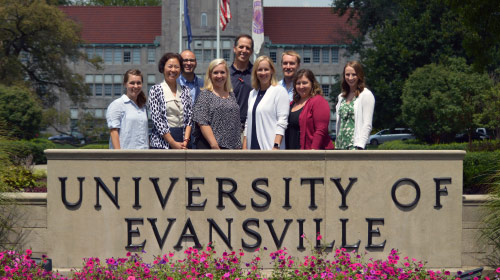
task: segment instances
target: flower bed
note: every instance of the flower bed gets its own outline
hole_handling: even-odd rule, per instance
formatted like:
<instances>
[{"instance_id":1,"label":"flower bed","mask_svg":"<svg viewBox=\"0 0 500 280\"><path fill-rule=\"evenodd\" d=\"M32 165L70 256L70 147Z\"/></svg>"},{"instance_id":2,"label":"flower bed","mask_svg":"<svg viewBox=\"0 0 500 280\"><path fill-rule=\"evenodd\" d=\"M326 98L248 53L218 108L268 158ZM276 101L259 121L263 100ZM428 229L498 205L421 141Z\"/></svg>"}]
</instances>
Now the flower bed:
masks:
<instances>
[{"instance_id":1,"label":"flower bed","mask_svg":"<svg viewBox=\"0 0 500 280\"><path fill-rule=\"evenodd\" d=\"M71 276L67 277L55 272L48 272L44 270L42 265L46 260L46 256L42 257L42 262L38 265L31 257L32 253L30 249L23 253L18 253L14 251L6 251L0 252L0 279L123 279L127 280L144 279L269 279L459 279L457 275L453 275L448 271L435 271L426 269L424 262L406 257L401 258L397 250L392 250L386 260L366 260L354 252L350 253L343 249L337 249L333 252L328 254L323 251L316 251L300 260L289 255L285 249L270 253L271 258L274 269L269 275L264 275L261 269L261 255L264 251L257 251L250 262L242 263L243 252L225 252L218 258L215 251L212 247L208 247L204 250L199 250L192 248L185 250L183 259L176 258L174 253L169 253L155 258L152 264L144 263L139 254L127 252L127 258L110 258L102 262L97 258L84 259L84 265L82 269L76 269L71 272ZM497 274L494 279L499 279L500 268L496 269ZM474 279L490 279L488 276Z\"/></svg>"}]
</instances>

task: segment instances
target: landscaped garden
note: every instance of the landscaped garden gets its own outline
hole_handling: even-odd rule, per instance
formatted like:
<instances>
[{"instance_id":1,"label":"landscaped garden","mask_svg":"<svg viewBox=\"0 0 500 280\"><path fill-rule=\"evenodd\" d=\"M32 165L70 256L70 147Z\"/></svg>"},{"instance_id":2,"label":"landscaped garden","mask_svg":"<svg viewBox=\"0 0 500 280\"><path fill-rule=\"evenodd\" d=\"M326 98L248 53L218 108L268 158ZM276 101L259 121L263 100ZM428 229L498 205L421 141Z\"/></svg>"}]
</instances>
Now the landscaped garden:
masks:
<instances>
[{"instance_id":1,"label":"landscaped garden","mask_svg":"<svg viewBox=\"0 0 500 280\"><path fill-rule=\"evenodd\" d=\"M208 246L203 250L189 248L183 252L183 257L179 258L173 253L155 257L153 263L144 263L139 253L127 253L126 257L101 260L97 258L88 258L83 260L83 268L72 270L69 276L64 276L56 272L45 271L44 266L47 260L45 255L38 264L31 257L31 250L21 253L10 251L0 252L0 279L124 279L128 280L143 279L269 279L461 279L463 272L452 273L445 270L427 270L424 262L412 258L400 256L397 250L393 249L385 260L378 260L368 259L354 252L348 252L344 249L336 249L333 253L327 254L320 250L314 250L312 254L301 259L290 256L285 249L269 253L264 250L255 252L251 260L243 263L242 258L246 253L239 251L225 252L218 258L213 247ZM261 258L264 253L270 255L273 268L271 272L263 272ZM499 279L500 268L496 268L494 277L475 277L472 279Z\"/></svg>"}]
</instances>

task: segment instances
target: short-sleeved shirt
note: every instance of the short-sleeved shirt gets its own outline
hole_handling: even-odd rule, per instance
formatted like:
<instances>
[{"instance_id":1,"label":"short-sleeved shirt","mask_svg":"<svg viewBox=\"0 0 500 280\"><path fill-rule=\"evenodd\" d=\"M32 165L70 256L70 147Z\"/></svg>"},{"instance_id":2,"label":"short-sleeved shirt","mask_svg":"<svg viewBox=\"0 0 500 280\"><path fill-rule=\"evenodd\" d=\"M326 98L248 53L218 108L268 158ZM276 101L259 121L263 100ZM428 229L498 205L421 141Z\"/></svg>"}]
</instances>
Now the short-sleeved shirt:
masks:
<instances>
[{"instance_id":1,"label":"short-sleeved shirt","mask_svg":"<svg viewBox=\"0 0 500 280\"><path fill-rule=\"evenodd\" d=\"M243 127L246 121L248 108L248 100L249 94L252 90L251 81L251 73L253 65L249 63L247 68L243 71L238 70L231 64L230 70L231 82L233 87L233 91L238 104L240 108L240 121Z\"/></svg>"},{"instance_id":2,"label":"short-sleeved shirt","mask_svg":"<svg viewBox=\"0 0 500 280\"><path fill-rule=\"evenodd\" d=\"M139 108L136 103L129 98L125 93L119 98L113 101L108 107L106 115L108 128L113 129L119 129L119 140L121 149L148 149L148 122L146 106ZM114 149L110 138L109 144L109 148Z\"/></svg>"},{"instance_id":3,"label":"short-sleeved shirt","mask_svg":"<svg viewBox=\"0 0 500 280\"><path fill-rule=\"evenodd\" d=\"M200 93L200 91L204 84L204 81L197 76L195 74L193 81L189 81L181 74L177 80L177 83L181 85L181 86L185 86L189 88L191 97L193 107L196 101L196 100Z\"/></svg>"},{"instance_id":4,"label":"short-sleeved shirt","mask_svg":"<svg viewBox=\"0 0 500 280\"><path fill-rule=\"evenodd\" d=\"M233 92L230 93L228 98L222 98L207 90L202 90L193 109L193 119L197 124L195 128L195 137L201 139L202 135L198 125L209 125L212 129L215 138L220 148L221 147L231 149L241 149L241 135L240 131L241 127L239 116L240 111Z\"/></svg>"}]
</instances>

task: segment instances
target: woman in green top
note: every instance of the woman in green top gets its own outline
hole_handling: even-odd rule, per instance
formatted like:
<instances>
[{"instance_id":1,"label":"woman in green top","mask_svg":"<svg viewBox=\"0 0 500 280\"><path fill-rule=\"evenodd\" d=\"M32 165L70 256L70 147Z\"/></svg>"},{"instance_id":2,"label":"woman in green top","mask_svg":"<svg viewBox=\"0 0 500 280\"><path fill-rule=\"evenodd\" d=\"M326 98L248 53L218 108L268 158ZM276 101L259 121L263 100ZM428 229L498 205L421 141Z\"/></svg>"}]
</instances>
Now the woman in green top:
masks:
<instances>
[{"instance_id":1,"label":"woman in green top","mask_svg":"<svg viewBox=\"0 0 500 280\"><path fill-rule=\"evenodd\" d=\"M364 72L360 63L356 61L349 61L344 68L342 79L342 92L339 96L336 108L336 130L337 136L335 144L335 149L346 150L364 149L372 128L372 121L375 99L371 91L365 88Z\"/></svg>"}]
</instances>

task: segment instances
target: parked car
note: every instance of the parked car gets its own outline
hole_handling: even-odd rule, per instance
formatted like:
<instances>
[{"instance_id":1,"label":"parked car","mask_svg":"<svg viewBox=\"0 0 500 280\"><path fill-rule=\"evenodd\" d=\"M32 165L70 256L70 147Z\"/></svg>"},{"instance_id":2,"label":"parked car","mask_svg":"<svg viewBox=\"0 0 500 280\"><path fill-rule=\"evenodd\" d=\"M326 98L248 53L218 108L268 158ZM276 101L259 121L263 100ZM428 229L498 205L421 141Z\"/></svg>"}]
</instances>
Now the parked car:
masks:
<instances>
[{"instance_id":1,"label":"parked car","mask_svg":"<svg viewBox=\"0 0 500 280\"><path fill-rule=\"evenodd\" d=\"M404 128L396 128L392 129L384 129L370 136L367 142L367 144L373 145L377 145L381 144L385 142L397 140L406 140L415 139L415 136L411 130L412 129Z\"/></svg>"},{"instance_id":2,"label":"parked car","mask_svg":"<svg viewBox=\"0 0 500 280\"><path fill-rule=\"evenodd\" d=\"M73 132L70 134L61 134L49 137L47 139L55 143L66 144L74 144L72 145L81 144L86 144L86 140L82 133L77 132Z\"/></svg>"},{"instance_id":3,"label":"parked car","mask_svg":"<svg viewBox=\"0 0 500 280\"><path fill-rule=\"evenodd\" d=\"M483 128L477 128L476 130L472 132L471 136L471 140L473 141L480 140L487 140L492 138L487 134L487 130ZM456 134L455 139L455 141L459 143L463 142L467 142L469 141L469 137L468 133L464 132L462 133Z\"/></svg>"}]
</instances>

